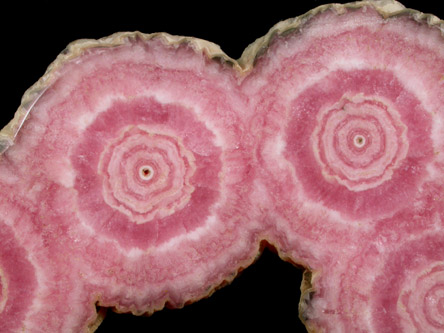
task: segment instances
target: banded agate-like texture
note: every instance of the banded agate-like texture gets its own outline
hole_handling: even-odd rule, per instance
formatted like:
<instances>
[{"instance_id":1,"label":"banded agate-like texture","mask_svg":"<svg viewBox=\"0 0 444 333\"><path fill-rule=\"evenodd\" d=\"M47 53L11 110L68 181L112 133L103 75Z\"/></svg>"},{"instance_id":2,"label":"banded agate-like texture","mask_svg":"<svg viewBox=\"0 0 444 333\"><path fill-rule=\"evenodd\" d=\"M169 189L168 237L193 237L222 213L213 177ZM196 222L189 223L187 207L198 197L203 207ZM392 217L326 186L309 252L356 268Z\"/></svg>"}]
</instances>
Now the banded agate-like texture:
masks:
<instances>
[{"instance_id":1,"label":"banded agate-like texture","mask_svg":"<svg viewBox=\"0 0 444 333\"><path fill-rule=\"evenodd\" d=\"M97 41L85 40L72 43L49 68L44 77L27 91L14 119L0 133L0 332L73 332L94 331L103 319L103 311L97 312L95 305L138 315L155 312L167 306L177 308L211 295L217 288L232 281L239 271L254 262L265 243L274 247L282 259L306 267L298 313L309 331L332 332L444 331L444 23L436 17L405 9L399 2L384 0L318 7L305 15L276 24L269 33L249 46L239 60L233 60L209 41L163 34L119 33Z\"/></svg>"}]
</instances>

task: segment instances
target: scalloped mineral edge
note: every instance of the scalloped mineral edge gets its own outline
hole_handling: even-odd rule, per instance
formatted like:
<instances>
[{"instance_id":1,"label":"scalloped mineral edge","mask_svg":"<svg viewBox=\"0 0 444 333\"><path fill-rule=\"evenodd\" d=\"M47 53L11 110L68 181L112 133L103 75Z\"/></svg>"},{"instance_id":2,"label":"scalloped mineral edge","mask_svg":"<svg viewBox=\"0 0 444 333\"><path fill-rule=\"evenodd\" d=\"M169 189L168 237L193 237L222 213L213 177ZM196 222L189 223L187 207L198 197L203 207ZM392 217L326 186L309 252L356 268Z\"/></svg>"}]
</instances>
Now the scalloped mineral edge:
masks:
<instances>
[{"instance_id":1,"label":"scalloped mineral edge","mask_svg":"<svg viewBox=\"0 0 444 333\"><path fill-rule=\"evenodd\" d=\"M124 44L129 39L137 39L148 40L154 38L161 38L165 44L177 46L183 43L190 44L196 52L205 53L208 58L215 59L228 63L242 76L248 74L253 68L256 60L268 47L274 37L297 30L312 17L331 9L339 15L345 13L349 9L356 9L367 6L373 7L382 17L387 18L400 15L411 15L417 22L424 22L439 29L444 38L444 21L431 14L426 14L416 10L406 8L400 3L394 0L367 0L341 4L333 3L319 6L300 16L282 21L274 25L265 36L259 38L245 49L240 58L236 60L230 57L215 43L194 37L171 35L164 32L145 34L138 31L132 32L119 32L97 40L91 39L80 39L72 42L57 56L56 60L51 63L42 77L24 93L20 105L13 118L0 132L0 155L14 144L14 140L32 108L39 98L55 79L57 70L67 62L83 54L87 49L101 47L112 47Z\"/></svg>"},{"instance_id":2,"label":"scalloped mineral edge","mask_svg":"<svg viewBox=\"0 0 444 333\"><path fill-rule=\"evenodd\" d=\"M106 37L98 39L81 39L71 42L48 67L43 76L25 92L13 119L0 131L0 155L13 145L16 137L31 110L40 97L45 91L57 78L57 71L67 62L80 56L88 49L100 47L106 48L118 46L124 44L129 40L138 38L146 41L155 38L161 39L163 43L176 47L183 43L189 44L197 53L204 53L209 59L213 59L230 64L238 73L241 77L247 75L253 68L257 59L265 52L275 37L289 33L299 29L313 17L328 10L332 10L339 15L346 13L350 9L357 9L368 6L373 8L385 19L399 16L408 15L418 22L423 23L440 30L442 36L444 39L444 21L433 14L426 14L414 9L407 8L396 0L368 0L347 3L343 4L333 3L319 6L297 17L288 19L275 24L264 36L257 39L246 47L240 58L236 60L230 57L215 43L194 37L171 35L165 32L161 32L146 34L138 31L130 32L118 32ZM315 281L320 272L311 271L306 267L301 285L301 295L299 305L299 317L309 332L316 332L316 327L308 326L303 315L307 307L306 300L310 300L310 295L315 289ZM276 248L278 255L284 260L300 264L296 258L290 258L281 252L279 248L271 241L266 241ZM97 321L89 328L93 333L104 318L104 313L99 311ZM259 252L252 262L258 258L262 248L258 246ZM229 284L236 274L230 278L225 280ZM268 237L262 237L263 241ZM213 292L218 289L214 287Z\"/></svg>"}]
</instances>

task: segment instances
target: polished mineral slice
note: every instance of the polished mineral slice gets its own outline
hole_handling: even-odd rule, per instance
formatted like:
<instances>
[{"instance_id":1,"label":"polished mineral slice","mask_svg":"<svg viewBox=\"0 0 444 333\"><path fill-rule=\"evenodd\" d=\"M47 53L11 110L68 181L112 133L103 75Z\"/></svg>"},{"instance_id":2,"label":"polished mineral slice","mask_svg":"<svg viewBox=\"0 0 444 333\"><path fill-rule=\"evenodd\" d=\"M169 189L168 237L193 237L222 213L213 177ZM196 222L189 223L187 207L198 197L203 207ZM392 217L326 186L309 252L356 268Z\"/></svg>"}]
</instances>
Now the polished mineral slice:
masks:
<instances>
[{"instance_id":1,"label":"polished mineral slice","mask_svg":"<svg viewBox=\"0 0 444 333\"><path fill-rule=\"evenodd\" d=\"M321 6L300 17L276 24L269 33L248 47L239 61L232 60L215 45L202 40L165 34L119 33L97 41L83 40L71 43L36 84L27 91L14 119L0 133L0 331L61 332L94 331L104 317L94 306L141 315L169 307L178 308L212 294L255 260L265 244L273 246L282 258L305 268L299 314L309 331L342 332L442 331L444 327L444 56L443 22L435 17L410 10L391 0Z\"/></svg>"},{"instance_id":2,"label":"polished mineral slice","mask_svg":"<svg viewBox=\"0 0 444 333\"><path fill-rule=\"evenodd\" d=\"M255 199L264 198L262 204L269 207L264 222L270 225L273 242L291 260L310 268L302 287L301 316L310 330L333 332L368 331L380 332L417 331L437 332L444 329L443 282L442 267L444 263L444 56L443 23L436 18L405 9L397 3L385 1L321 7L302 17L279 24L268 35L246 52L263 49L256 59L254 68L242 87L255 103L254 130L259 133L257 143L257 161L261 168Z\"/></svg>"}]
</instances>

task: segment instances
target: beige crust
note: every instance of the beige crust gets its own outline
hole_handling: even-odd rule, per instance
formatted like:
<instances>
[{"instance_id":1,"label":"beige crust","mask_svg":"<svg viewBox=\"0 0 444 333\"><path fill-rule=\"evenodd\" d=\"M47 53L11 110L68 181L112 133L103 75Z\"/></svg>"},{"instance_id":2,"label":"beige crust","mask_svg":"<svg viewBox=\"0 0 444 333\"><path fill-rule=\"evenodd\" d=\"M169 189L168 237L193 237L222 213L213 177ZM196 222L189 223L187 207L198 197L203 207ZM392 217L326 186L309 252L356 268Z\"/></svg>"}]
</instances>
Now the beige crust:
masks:
<instances>
[{"instance_id":1,"label":"beige crust","mask_svg":"<svg viewBox=\"0 0 444 333\"><path fill-rule=\"evenodd\" d=\"M299 317L303 324L305 325L308 332L317 332L318 330L311 322L307 322L308 316L308 311L310 303L312 297L315 292L314 283L315 278L318 274L318 272L314 272L308 269L306 269L303 274L303 278L301 284L300 291L301 289L301 295L298 308L299 312Z\"/></svg>"},{"instance_id":2,"label":"beige crust","mask_svg":"<svg viewBox=\"0 0 444 333\"><path fill-rule=\"evenodd\" d=\"M188 299L185 303L178 305L177 304L173 307L169 305L169 299L164 299L162 303L158 307L150 308L145 308L143 311L130 308L122 308L115 304L107 304L102 301L100 295L96 295L95 305L96 304L102 309L110 308L117 313L131 313L138 316L151 316L152 314L165 308L171 308L178 309L197 302L203 299L211 297L216 291L228 285L245 269L250 266L259 259L264 249L264 242L260 242L258 238L253 244L257 244L253 250L252 248L250 255L246 256L248 258L241 261L236 269L226 276L218 281L207 287L204 293L194 298ZM101 321L94 327L96 328L100 325ZM93 330L89 332L95 332ZM103 321L104 315L102 319Z\"/></svg>"},{"instance_id":3,"label":"beige crust","mask_svg":"<svg viewBox=\"0 0 444 333\"><path fill-rule=\"evenodd\" d=\"M444 21L431 14L425 14L413 9L407 9L399 2L392 0L379 0L373 1L360 1L343 4L339 4L335 3L323 5L315 8L300 16L279 22L270 29L267 34L257 40L246 48L238 62L244 71L250 70L254 65L256 59L267 49L271 42L276 36L283 35L299 29L308 21L313 17L328 10L332 10L339 15L343 14L350 10L358 9L367 6L375 8L383 18L388 18L400 15L410 15L419 22L427 22L428 25L437 27L441 32L441 34L444 38Z\"/></svg>"},{"instance_id":4,"label":"beige crust","mask_svg":"<svg viewBox=\"0 0 444 333\"><path fill-rule=\"evenodd\" d=\"M218 45L198 38L181 36L174 36L164 32L147 34L136 31L137 32L119 32L97 40L89 39L83 39L77 40L69 44L66 48L50 65L43 76L32 86L25 92L22 98L21 103L13 118L4 128L0 130L0 155L13 145L15 138L33 106L44 92L52 83L57 78L57 70L67 62L82 55L87 50L91 48L99 48L113 47L125 44L128 40L135 39L149 40L156 38L161 39L166 45L177 46L184 43L188 44L198 52L203 53L210 58L225 62L233 66L232 67L241 72L242 70L236 60L232 59L223 52Z\"/></svg>"},{"instance_id":5,"label":"beige crust","mask_svg":"<svg viewBox=\"0 0 444 333\"><path fill-rule=\"evenodd\" d=\"M0 132L0 154L13 144L16 136L22 126L34 104L55 79L57 70L66 62L79 56L86 50L90 48L119 46L129 39L139 38L145 40L156 38L162 39L165 44L176 46L183 43L188 43L198 52L202 52L210 58L228 63L243 76L253 68L255 61L268 47L275 37L300 29L302 25L314 16L327 10L332 10L339 14L345 13L349 9L354 9L366 6L374 7L384 18L400 15L411 15L414 19L438 28L444 37L444 21L433 15L424 13L411 9L407 9L401 4L393 0L369 1L361 1L344 4L330 4L319 6L300 16L280 22L273 26L266 35L258 39L247 47L240 58L236 61L224 53L219 46L211 42L192 37L174 36L167 33L158 33L146 34L139 32L120 32L97 40L89 39L81 39L70 43L67 47L48 68L45 74L32 86L26 91L22 98L21 104L16 112L14 117Z\"/></svg>"},{"instance_id":6,"label":"beige crust","mask_svg":"<svg viewBox=\"0 0 444 333\"><path fill-rule=\"evenodd\" d=\"M45 74L31 87L24 93L20 106L16 112L14 117L0 132L0 154L10 147L33 106L44 92L57 77L57 69L70 60L80 56L86 49L101 47L112 47L124 44L127 40L139 38L145 40L156 38L162 39L165 44L175 46L185 43L189 44L198 52L202 52L209 58L228 63L241 75L246 75L254 66L256 59L262 55L275 37L299 30L305 23L318 14L331 9L339 15L348 11L368 6L376 9L382 17L387 18L402 15L409 15L417 21L426 23L440 30L442 36L444 37L444 21L433 15L422 13L416 10L406 8L400 3L393 0L380 0L370 1L361 1L344 4L330 4L319 6L300 16L280 22L273 26L267 34L248 46L238 60L234 60L224 53L218 45L204 40L191 37L175 36L165 33L144 34L140 32L120 32L98 40L83 39L72 42L67 47L48 68ZM315 290L315 278L319 272L312 272L307 268L304 273L301 289L301 297L299 305L300 318L306 326L309 332L313 332L317 329L306 322L306 313L310 299ZM97 321L89 327L90 331L94 331L103 319L105 312L99 312ZM227 279L222 285L230 283L242 268ZM297 258L284 257L280 254L283 259L292 262L297 262ZM210 295L221 286L214 286L206 296ZM252 262L243 262L242 267L248 266Z\"/></svg>"},{"instance_id":7,"label":"beige crust","mask_svg":"<svg viewBox=\"0 0 444 333\"><path fill-rule=\"evenodd\" d=\"M97 315L93 322L89 325L88 324L87 331L85 332L91 333L95 332L101 324L105 318L106 317L107 309L108 308L99 308L97 312Z\"/></svg>"}]
</instances>

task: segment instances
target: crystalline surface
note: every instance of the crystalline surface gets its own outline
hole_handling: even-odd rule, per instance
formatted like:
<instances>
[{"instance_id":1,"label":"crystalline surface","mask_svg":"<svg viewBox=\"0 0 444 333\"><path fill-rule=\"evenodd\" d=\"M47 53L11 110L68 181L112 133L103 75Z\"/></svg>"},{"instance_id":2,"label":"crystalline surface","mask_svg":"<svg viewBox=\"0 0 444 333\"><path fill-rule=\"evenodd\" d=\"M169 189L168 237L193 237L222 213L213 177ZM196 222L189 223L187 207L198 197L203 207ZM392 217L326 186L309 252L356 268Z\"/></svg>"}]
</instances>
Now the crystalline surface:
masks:
<instances>
[{"instance_id":1,"label":"crystalline surface","mask_svg":"<svg viewBox=\"0 0 444 333\"><path fill-rule=\"evenodd\" d=\"M42 80L28 91L15 119L0 134L0 192L0 331L93 331L101 321L94 304L136 314L151 313L166 306L179 307L207 296L255 260L264 241L274 246L282 258L306 267L299 312L309 331L440 331L444 330L444 69L444 44L439 19L405 10L397 2L381 1L318 8L301 18L279 23L264 37L248 47L239 62L227 57L214 43L162 34L121 33L101 40L75 42L55 62Z\"/></svg>"}]
</instances>

